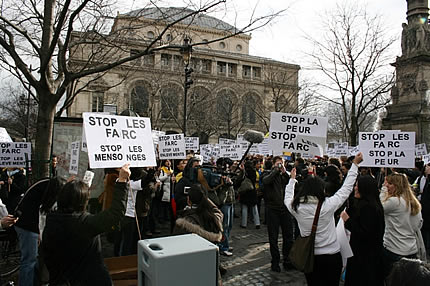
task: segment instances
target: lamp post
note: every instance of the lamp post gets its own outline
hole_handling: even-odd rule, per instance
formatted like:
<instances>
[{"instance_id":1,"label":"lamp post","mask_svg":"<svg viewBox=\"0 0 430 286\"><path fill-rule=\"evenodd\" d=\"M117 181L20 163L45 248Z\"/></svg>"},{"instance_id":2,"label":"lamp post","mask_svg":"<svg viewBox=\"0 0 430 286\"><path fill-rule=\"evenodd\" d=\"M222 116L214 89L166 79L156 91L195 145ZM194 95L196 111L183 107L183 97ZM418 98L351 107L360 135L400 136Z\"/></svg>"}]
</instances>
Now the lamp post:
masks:
<instances>
[{"instance_id":1,"label":"lamp post","mask_svg":"<svg viewBox=\"0 0 430 286\"><path fill-rule=\"evenodd\" d=\"M184 104L183 109L184 107L183 116L183 130L184 136L186 136L187 126L187 91L193 83L192 79L190 78L193 71L193 70L189 65L191 59L192 51L192 47L190 44L190 39L187 37L184 38L184 43L181 49L181 53L183 57L184 65L185 78L184 81Z\"/></svg>"}]
</instances>

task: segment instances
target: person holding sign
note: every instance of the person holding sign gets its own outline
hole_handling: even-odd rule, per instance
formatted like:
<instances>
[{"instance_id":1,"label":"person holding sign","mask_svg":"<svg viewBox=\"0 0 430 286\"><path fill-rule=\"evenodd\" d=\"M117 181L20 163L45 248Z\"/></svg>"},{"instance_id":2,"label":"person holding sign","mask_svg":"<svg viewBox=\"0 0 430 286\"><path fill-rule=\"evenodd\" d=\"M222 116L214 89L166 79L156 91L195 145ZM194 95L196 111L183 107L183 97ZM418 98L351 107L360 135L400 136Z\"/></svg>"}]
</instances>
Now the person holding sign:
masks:
<instances>
[{"instance_id":1,"label":"person holding sign","mask_svg":"<svg viewBox=\"0 0 430 286\"><path fill-rule=\"evenodd\" d=\"M373 177L368 175L359 177L354 187L354 199L353 203L347 210L342 212L341 216L345 223L345 228L351 231L350 244L354 256L348 258L346 272L345 285L350 286L356 285L359 286L364 285L383 286L384 282L383 275L381 271L384 228L384 211L379 196L379 192L377 182Z\"/></svg>"},{"instance_id":2,"label":"person holding sign","mask_svg":"<svg viewBox=\"0 0 430 286\"><path fill-rule=\"evenodd\" d=\"M303 182L295 197L294 191L297 180L295 167L291 172L291 177L285 191L284 203L290 212L297 220L300 230L300 236L305 237L310 235L315 214L318 205L321 204L321 210L316 231L314 251L315 256L314 261L313 272L309 273L305 273L306 279L309 286L318 285L328 285L332 286L339 285L339 282L342 269L342 258L340 252L340 246L336 236L334 216L335 211L344 203L351 193L358 174L358 164L363 161L363 156L360 152L354 159L353 164L342 187L333 196L329 197L325 196L323 181L317 177L313 176L308 176Z\"/></svg>"},{"instance_id":3,"label":"person holding sign","mask_svg":"<svg viewBox=\"0 0 430 286\"><path fill-rule=\"evenodd\" d=\"M89 214L86 209L89 198L88 187L81 180L74 180L66 184L59 192L57 198L58 212L48 214L42 240L42 249L50 278L49 285L112 285L112 281L102 259L100 240L98 235L109 230L118 223L125 213L130 172L128 163L119 170L119 176L115 184L112 203L110 208L95 215Z\"/></svg>"},{"instance_id":4,"label":"person holding sign","mask_svg":"<svg viewBox=\"0 0 430 286\"><path fill-rule=\"evenodd\" d=\"M380 196L384 211L385 225L383 259L384 265L384 275L388 276L394 263L404 257L409 258L416 258L418 250L415 233L420 230L422 223L421 206L414 194L410 186L406 175L397 173L393 173L386 177L383 190Z\"/></svg>"}]
</instances>

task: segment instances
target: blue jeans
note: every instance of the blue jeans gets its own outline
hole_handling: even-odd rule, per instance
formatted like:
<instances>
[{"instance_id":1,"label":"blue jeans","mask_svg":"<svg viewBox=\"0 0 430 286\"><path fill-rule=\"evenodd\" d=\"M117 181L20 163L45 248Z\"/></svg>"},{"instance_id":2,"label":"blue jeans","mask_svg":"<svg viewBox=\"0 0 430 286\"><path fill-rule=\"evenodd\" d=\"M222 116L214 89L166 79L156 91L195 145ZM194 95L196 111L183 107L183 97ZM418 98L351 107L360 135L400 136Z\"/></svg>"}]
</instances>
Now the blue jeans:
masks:
<instances>
[{"instance_id":1,"label":"blue jeans","mask_svg":"<svg viewBox=\"0 0 430 286\"><path fill-rule=\"evenodd\" d=\"M248 205L244 204L242 204L242 218L241 225L245 227L247 226L248 210ZM255 226L259 226L260 224L260 220L257 206L256 204L251 206L250 207L253 214L254 222Z\"/></svg>"},{"instance_id":2,"label":"blue jeans","mask_svg":"<svg viewBox=\"0 0 430 286\"><path fill-rule=\"evenodd\" d=\"M223 232L224 240L219 243L220 251L228 251L229 249L229 239L233 223L234 212L234 208L232 204L224 204L221 208L224 217L223 218Z\"/></svg>"},{"instance_id":3,"label":"blue jeans","mask_svg":"<svg viewBox=\"0 0 430 286\"><path fill-rule=\"evenodd\" d=\"M23 229L19 227L15 226L15 229L18 235L19 242L21 254L20 262L19 279L19 285L24 286L33 285L35 278L36 269L38 252L38 240L39 234Z\"/></svg>"}]
</instances>

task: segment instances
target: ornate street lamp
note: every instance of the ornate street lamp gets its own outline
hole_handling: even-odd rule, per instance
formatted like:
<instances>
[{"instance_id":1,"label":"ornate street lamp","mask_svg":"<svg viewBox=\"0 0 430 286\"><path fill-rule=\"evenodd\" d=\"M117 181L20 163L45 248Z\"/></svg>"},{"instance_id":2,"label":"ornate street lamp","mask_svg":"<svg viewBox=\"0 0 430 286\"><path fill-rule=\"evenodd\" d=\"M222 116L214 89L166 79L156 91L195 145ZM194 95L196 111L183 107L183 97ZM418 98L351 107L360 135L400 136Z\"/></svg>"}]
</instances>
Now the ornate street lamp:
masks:
<instances>
[{"instance_id":1,"label":"ornate street lamp","mask_svg":"<svg viewBox=\"0 0 430 286\"><path fill-rule=\"evenodd\" d=\"M189 65L191 59L192 53L192 45L190 45L191 40L187 37L184 38L184 43L180 51L183 57L184 65L185 76L184 83L184 107L183 117L184 115L183 122L183 130L184 136L186 136L187 126L187 91L193 83L192 79L191 78L191 74L193 70Z\"/></svg>"}]
</instances>

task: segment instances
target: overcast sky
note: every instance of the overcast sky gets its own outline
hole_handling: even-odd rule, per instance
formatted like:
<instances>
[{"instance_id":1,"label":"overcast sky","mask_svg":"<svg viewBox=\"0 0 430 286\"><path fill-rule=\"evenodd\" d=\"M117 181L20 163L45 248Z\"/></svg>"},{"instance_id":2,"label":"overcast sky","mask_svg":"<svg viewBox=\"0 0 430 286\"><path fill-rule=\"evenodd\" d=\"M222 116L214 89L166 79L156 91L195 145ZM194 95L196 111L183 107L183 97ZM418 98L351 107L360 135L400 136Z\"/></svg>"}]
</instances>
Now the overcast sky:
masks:
<instances>
[{"instance_id":1,"label":"overcast sky","mask_svg":"<svg viewBox=\"0 0 430 286\"><path fill-rule=\"evenodd\" d=\"M303 51L309 49L309 43L304 39L304 35L316 36L315 34L322 16L327 10L334 9L337 3L345 1L353 1L367 6L367 11L371 14L379 14L384 24L390 33L400 39L401 29L401 24L406 21L406 9L407 5L406 0L286 0L227 0L227 10L220 6L220 12L211 15L215 16L231 24L241 27L248 19L256 6L256 15L264 15L273 11L286 10L282 16L277 18L272 24L252 33L252 38L250 44L250 54L272 58L276 60L303 65L304 56ZM126 0L118 0L126 3L120 12L125 12L140 8L148 1ZM185 0L169 0L160 2L164 4L159 6L176 6L174 7L186 6L189 1ZM400 52L400 42L399 40L393 50L393 62ZM204 1L196 0L191 2L199 3Z\"/></svg>"}]
</instances>

